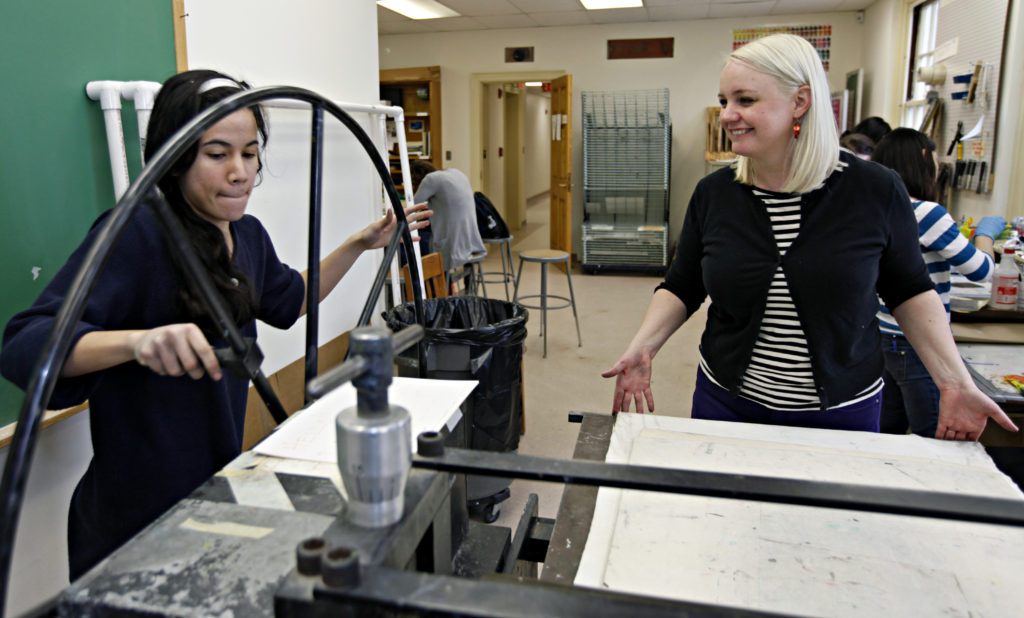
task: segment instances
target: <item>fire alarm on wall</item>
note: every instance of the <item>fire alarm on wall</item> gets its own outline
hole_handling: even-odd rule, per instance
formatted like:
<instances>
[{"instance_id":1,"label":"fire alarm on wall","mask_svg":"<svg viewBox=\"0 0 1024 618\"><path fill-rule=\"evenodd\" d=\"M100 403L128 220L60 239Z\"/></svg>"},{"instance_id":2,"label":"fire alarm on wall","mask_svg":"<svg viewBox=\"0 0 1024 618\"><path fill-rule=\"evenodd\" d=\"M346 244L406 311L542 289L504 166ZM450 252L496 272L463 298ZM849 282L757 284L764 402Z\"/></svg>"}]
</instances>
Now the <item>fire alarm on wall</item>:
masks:
<instances>
[{"instance_id":1,"label":"fire alarm on wall","mask_svg":"<svg viewBox=\"0 0 1024 618\"><path fill-rule=\"evenodd\" d=\"M534 47L509 47L505 49L505 63L518 62L534 62Z\"/></svg>"}]
</instances>

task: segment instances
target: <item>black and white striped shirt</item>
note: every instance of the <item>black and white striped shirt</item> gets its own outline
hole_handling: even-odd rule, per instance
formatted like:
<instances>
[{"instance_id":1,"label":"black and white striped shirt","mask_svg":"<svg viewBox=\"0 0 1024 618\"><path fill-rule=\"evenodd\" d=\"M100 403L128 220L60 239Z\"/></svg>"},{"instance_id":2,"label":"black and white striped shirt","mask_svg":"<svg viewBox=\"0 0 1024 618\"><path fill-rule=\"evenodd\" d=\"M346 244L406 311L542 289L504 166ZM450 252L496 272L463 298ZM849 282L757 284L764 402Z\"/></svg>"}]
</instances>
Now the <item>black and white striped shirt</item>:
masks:
<instances>
[{"instance_id":1,"label":"black and white striped shirt","mask_svg":"<svg viewBox=\"0 0 1024 618\"><path fill-rule=\"evenodd\" d=\"M756 343L741 383L741 396L774 410L805 411L820 409L821 405L813 374L807 340L782 267L781 262L770 283L765 310ZM755 189L753 193L765 206L780 257L784 257L790 246L799 234L801 222L801 195L771 193ZM883 383L880 377L876 382L856 395L852 400L841 403L838 407L855 403L875 394L882 388ZM707 375L712 377L709 369L701 358L701 365Z\"/></svg>"}]
</instances>

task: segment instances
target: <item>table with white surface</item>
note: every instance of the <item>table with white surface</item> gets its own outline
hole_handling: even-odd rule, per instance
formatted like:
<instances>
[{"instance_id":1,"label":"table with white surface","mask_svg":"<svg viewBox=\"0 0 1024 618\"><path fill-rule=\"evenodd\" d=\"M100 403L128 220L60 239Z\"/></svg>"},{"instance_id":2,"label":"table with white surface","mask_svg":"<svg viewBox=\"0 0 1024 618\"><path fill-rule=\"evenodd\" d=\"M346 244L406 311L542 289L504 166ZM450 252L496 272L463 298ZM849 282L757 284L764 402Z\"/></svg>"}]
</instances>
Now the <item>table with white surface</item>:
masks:
<instances>
[{"instance_id":1,"label":"table with white surface","mask_svg":"<svg viewBox=\"0 0 1024 618\"><path fill-rule=\"evenodd\" d=\"M810 616L1018 616L1024 604L1024 589L1017 580L1024 569L1024 528L823 508L602 488L598 493L575 584L638 594ZM615 422L606 457L608 462L794 478L916 490L927 490L1024 500L1019 488L996 468L980 444L945 442L917 437L707 421L664 416L620 414Z\"/></svg>"}]
</instances>

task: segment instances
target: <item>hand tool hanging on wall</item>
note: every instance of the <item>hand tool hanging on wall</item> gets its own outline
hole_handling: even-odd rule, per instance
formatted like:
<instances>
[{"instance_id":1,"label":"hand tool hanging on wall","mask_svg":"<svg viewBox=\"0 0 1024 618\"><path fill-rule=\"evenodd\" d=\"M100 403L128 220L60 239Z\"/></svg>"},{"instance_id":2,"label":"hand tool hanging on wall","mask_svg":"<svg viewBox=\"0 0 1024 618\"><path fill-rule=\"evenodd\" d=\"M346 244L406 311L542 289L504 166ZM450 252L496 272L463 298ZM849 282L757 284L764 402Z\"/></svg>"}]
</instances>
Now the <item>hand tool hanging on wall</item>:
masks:
<instances>
[{"instance_id":1,"label":"hand tool hanging on wall","mask_svg":"<svg viewBox=\"0 0 1024 618\"><path fill-rule=\"evenodd\" d=\"M945 156L951 156L954 149L961 140L963 136L963 121L958 121L955 135L948 148Z\"/></svg>"}]
</instances>

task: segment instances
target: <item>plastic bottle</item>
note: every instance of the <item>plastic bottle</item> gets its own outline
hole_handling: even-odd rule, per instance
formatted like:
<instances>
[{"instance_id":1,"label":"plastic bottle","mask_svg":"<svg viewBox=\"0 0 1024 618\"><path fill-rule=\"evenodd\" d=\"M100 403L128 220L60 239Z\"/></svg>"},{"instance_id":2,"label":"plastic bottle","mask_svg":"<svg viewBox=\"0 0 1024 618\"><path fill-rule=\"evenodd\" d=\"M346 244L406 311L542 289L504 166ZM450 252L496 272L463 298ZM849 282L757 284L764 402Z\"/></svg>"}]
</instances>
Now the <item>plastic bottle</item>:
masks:
<instances>
[{"instance_id":1,"label":"plastic bottle","mask_svg":"<svg viewBox=\"0 0 1024 618\"><path fill-rule=\"evenodd\" d=\"M1017 308L1018 285L1019 273L1014 262L1015 256L1015 250L1009 242L1004 245L1000 262L992 278L992 295L988 307L1001 310L1013 310Z\"/></svg>"}]
</instances>

